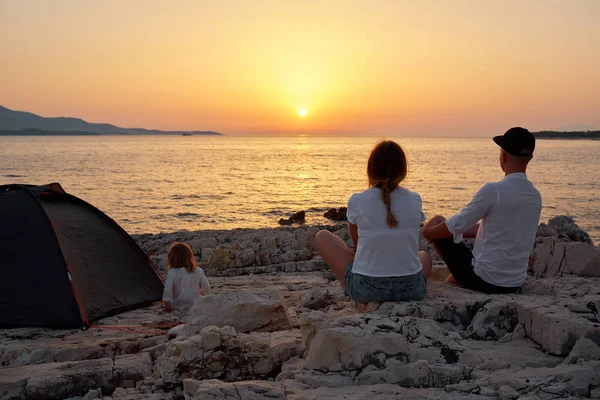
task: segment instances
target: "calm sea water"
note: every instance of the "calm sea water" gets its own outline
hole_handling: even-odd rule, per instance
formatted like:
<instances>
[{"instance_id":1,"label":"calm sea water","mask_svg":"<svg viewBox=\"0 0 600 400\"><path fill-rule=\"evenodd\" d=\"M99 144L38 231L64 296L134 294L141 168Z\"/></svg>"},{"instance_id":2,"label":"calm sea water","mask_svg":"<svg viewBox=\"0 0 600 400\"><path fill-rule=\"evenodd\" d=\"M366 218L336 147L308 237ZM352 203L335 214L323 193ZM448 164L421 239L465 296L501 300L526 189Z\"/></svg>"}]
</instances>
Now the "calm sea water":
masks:
<instances>
[{"instance_id":1,"label":"calm sea water","mask_svg":"<svg viewBox=\"0 0 600 400\"><path fill-rule=\"evenodd\" d=\"M143 136L139 137L106 136L102 137L0 137L0 184L13 183L41 184L59 181L67 191L93 204L115 219L131 233L208 229L223 229L277 226L278 219L295 211L307 210L307 223L327 222L321 215L330 207L344 206L352 193L366 189L366 159L377 138L324 138L302 137L266 138L176 136L172 137ZM398 138L409 156L410 170L405 186L420 193L424 202L424 211L429 217L439 213L447 216L459 210L485 182L502 179L503 175L498 163L498 147L489 139L440 139ZM591 234L596 243L600 243L600 141L539 141L528 175L543 195L542 221L559 214L573 215L579 225Z\"/></svg>"}]
</instances>

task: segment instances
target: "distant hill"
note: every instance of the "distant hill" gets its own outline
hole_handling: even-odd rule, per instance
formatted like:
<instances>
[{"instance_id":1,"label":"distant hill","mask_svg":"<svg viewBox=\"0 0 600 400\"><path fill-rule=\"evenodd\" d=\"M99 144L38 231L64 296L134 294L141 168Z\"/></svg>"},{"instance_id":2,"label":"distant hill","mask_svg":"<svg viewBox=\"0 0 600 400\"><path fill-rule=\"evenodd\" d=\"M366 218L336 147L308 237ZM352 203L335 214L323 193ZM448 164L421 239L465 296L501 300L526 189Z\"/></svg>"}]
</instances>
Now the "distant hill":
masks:
<instances>
[{"instance_id":1,"label":"distant hill","mask_svg":"<svg viewBox=\"0 0 600 400\"><path fill-rule=\"evenodd\" d=\"M76 135L104 134L135 135L180 135L184 134L197 135L221 135L221 133L210 131L170 131L154 130L139 128L122 128L114 125L102 123L89 123L81 119L65 117L51 118L42 117L32 113L13 110L0 106L0 135L61 135L65 134Z\"/></svg>"},{"instance_id":2,"label":"distant hill","mask_svg":"<svg viewBox=\"0 0 600 400\"><path fill-rule=\"evenodd\" d=\"M533 134L536 138L545 139L600 139L600 131L569 131L565 132L555 131L542 131L538 132L533 132Z\"/></svg>"}]
</instances>

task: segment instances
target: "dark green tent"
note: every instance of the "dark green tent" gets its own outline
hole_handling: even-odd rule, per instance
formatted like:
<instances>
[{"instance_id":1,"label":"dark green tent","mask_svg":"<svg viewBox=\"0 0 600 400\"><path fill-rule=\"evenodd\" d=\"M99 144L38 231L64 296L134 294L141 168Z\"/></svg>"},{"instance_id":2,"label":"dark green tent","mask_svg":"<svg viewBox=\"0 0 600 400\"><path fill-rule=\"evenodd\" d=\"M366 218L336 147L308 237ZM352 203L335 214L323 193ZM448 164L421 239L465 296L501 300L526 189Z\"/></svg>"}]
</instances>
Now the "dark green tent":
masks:
<instances>
[{"instance_id":1,"label":"dark green tent","mask_svg":"<svg viewBox=\"0 0 600 400\"><path fill-rule=\"evenodd\" d=\"M163 281L159 273L141 249L116 222L91 205L76 197L66 193L57 182L45 186L22 185L0 185L0 307L0 327L36 326L61 328L88 327L91 321L127 310L144 306L161 298L163 289Z\"/></svg>"}]
</instances>

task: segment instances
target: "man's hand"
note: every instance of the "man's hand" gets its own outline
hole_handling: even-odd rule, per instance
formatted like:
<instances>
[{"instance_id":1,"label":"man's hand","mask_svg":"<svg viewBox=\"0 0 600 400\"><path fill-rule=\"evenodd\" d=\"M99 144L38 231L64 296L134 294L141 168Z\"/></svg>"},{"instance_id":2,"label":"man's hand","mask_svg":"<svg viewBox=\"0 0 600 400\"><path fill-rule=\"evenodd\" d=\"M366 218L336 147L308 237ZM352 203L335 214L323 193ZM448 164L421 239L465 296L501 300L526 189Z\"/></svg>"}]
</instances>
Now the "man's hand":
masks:
<instances>
[{"instance_id":1,"label":"man's hand","mask_svg":"<svg viewBox=\"0 0 600 400\"><path fill-rule=\"evenodd\" d=\"M441 239L452 237L452 233L448 229L446 225L445 220L443 217L438 216L433 218L424 225L422 229L422 233L425 239L426 239L430 242Z\"/></svg>"},{"instance_id":2,"label":"man's hand","mask_svg":"<svg viewBox=\"0 0 600 400\"><path fill-rule=\"evenodd\" d=\"M164 304L164 309L166 312L170 312L172 311L172 307L171 302L167 301L165 301Z\"/></svg>"}]
</instances>

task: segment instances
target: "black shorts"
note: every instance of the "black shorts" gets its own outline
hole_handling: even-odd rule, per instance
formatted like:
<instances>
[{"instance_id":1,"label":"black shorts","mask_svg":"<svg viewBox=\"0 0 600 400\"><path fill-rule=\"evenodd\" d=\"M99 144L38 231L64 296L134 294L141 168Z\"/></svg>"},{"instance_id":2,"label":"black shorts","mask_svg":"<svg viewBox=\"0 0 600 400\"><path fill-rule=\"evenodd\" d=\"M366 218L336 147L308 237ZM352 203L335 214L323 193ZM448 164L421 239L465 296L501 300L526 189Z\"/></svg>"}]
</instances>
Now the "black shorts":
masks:
<instances>
[{"instance_id":1,"label":"black shorts","mask_svg":"<svg viewBox=\"0 0 600 400\"><path fill-rule=\"evenodd\" d=\"M453 238L445 238L447 239L436 240L435 243L450 272L458 283L465 288L489 294L500 294L515 293L519 291L522 287L505 287L494 285L483 280L475 273L472 264L473 254L462 242L458 244L454 243Z\"/></svg>"}]
</instances>

